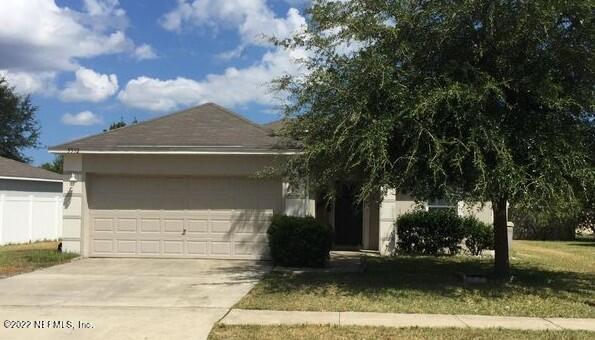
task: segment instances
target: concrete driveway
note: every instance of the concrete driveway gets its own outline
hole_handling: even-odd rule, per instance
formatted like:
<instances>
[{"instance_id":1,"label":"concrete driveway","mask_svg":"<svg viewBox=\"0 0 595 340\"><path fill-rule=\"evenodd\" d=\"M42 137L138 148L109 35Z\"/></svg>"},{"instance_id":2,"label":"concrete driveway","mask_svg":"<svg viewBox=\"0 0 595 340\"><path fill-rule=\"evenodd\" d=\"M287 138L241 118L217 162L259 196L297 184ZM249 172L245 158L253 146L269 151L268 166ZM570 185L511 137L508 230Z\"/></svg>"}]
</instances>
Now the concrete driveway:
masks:
<instances>
[{"instance_id":1,"label":"concrete driveway","mask_svg":"<svg viewBox=\"0 0 595 340\"><path fill-rule=\"evenodd\" d=\"M229 309L246 294L269 268L266 262L215 260L132 259L86 259L0 280L0 323L0 339L202 339L206 339L213 324L226 314Z\"/></svg>"}]
</instances>

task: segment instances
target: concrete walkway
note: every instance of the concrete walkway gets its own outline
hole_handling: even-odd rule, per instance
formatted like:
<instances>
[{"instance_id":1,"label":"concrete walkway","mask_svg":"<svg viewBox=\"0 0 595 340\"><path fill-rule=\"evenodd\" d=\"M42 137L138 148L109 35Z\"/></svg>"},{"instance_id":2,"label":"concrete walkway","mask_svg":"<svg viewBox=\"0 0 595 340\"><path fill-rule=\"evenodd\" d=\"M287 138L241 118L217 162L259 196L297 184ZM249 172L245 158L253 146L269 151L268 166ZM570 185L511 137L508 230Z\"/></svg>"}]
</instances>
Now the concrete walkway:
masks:
<instances>
[{"instance_id":1,"label":"concrete walkway","mask_svg":"<svg viewBox=\"0 0 595 340\"><path fill-rule=\"evenodd\" d=\"M108 339L129 340L142 339L146 340L177 339L197 340L206 339L213 325L256 284L262 275L270 269L266 263L251 261L160 259L85 259L0 280L0 320L5 323L0 326L0 339L5 340L33 339L38 340L66 340L71 339L100 340Z\"/></svg>"},{"instance_id":2,"label":"concrete walkway","mask_svg":"<svg viewBox=\"0 0 595 340\"><path fill-rule=\"evenodd\" d=\"M417 314L376 313L366 312L321 312L250 310L232 309L219 323L230 325L283 325L318 324L372 326L401 327L438 327L479 328L500 328L530 330L582 330L595 331L595 319L519 317L472 315Z\"/></svg>"},{"instance_id":3,"label":"concrete walkway","mask_svg":"<svg viewBox=\"0 0 595 340\"><path fill-rule=\"evenodd\" d=\"M273 267L272 271L279 272L287 272L296 274L307 273L355 273L363 271L365 267L365 256L376 256L374 252L369 252L365 255L360 251L330 251L330 259L325 267L319 268L289 267Z\"/></svg>"}]
</instances>

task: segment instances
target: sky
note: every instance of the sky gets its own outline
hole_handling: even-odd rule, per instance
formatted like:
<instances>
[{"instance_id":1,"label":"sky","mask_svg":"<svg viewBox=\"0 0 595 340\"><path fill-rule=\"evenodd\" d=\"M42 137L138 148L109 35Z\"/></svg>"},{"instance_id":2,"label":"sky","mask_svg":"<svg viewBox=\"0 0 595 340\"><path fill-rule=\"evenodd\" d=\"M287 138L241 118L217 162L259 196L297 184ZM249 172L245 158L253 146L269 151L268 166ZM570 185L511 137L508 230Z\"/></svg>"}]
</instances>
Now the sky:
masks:
<instances>
[{"instance_id":1,"label":"sky","mask_svg":"<svg viewBox=\"0 0 595 340\"><path fill-rule=\"evenodd\" d=\"M0 74L21 94L29 94L34 105L38 107L37 118L40 124L40 148L25 150L35 166L53 159L47 148L64 142L98 133L115 121L142 121L208 102L218 103L258 123L264 123L278 119L279 96L274 94L268 85L271 80L283 74L298 74L300 70L295 60L303 55L300 51L287 51L274 46L264 37L286 38L304 28L305 22L303 10L308 0L18 0L2 0L0 12Z\"/></svg>"}]
</instances>

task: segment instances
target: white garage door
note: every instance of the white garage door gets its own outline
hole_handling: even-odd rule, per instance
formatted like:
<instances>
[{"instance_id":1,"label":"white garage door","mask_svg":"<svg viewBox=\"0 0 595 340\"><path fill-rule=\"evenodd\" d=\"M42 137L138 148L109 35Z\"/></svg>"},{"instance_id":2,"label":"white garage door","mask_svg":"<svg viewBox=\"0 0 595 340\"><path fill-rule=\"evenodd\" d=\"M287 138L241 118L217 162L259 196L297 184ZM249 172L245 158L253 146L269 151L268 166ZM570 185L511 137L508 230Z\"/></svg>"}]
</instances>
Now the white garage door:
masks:
<instances>
[{"instance_id":1,"label":"white garage door","mask_svg":"<svg viewBox=\"0 0 595 340\"><path fill-rule=\"evenodd\" d=\"M282 186L279 180L271 180L236 178L186 178L106 176L92 175L88 178L89 225L90 229L89 237L90 257L159 257L194 258L266 258L268 251L266 233L272 214L281 210L282 198Z\"/></svg>"}]
</instances>

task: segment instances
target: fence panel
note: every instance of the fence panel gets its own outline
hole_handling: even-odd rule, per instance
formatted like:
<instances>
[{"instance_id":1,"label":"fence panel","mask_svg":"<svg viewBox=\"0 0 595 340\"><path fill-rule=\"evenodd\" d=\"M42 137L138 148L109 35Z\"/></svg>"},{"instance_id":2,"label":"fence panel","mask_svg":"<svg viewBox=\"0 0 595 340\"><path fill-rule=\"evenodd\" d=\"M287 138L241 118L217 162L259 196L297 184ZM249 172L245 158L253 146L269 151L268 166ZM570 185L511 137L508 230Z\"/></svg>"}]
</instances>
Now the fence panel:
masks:
<instances>
[{"instance_id":1,"label":"fence panel","mask_svg":"<svg viewBox=\"0 0 595 340\"><path fill-rule=\"evenodd\" d=\"M4 191L6 192L0 192L0 244L9 244L33 242L43 240L54 240L59 239L62 235L62 193L26 192Z\"/></svg>"}]
</instances>

